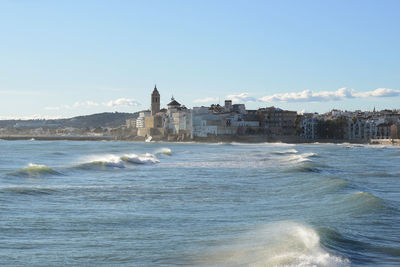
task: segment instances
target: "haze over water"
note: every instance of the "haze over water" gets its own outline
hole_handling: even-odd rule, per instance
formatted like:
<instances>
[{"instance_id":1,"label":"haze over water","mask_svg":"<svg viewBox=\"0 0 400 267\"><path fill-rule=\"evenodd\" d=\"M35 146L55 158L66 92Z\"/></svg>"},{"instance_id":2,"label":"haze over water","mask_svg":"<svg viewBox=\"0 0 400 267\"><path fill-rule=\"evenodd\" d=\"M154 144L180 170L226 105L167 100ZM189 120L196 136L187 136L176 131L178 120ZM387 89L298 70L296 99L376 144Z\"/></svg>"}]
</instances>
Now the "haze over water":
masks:
<instances>
[{"instance_id":1,"label":"haze over water","mask_svg":"<svg viewBox=\"0 0 400 267\"><path fill-rule=\"evenodd\" d=\"M400 151L398 147L322 144L293 145L281 144L223 144L100 142L40 141L0 141L0 266L116 265L121 266L365 266L397 266L400 261L400 164Z\"/></svg>"}]
</instances>

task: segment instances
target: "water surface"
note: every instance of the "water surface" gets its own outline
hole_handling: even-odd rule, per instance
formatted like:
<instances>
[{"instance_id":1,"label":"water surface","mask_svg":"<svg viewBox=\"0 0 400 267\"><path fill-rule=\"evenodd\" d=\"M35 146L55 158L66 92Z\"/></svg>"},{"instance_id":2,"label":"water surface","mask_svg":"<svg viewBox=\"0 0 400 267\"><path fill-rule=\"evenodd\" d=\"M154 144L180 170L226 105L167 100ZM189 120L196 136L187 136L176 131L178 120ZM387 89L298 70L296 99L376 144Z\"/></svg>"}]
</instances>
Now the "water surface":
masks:
<instances>
[{"instance_id":1,"label":"water surface","mask_svg":"<svg viewBox=\"0 0 400 267\"><path fill-rule=\"evenodd\" d=\"M0 141L0 266L116 265L121 266L371 266L397 266L400 261L400 149L396 147L322 144L293 145L281 144L223 144L100 142L66 141Z\"/></svg>"}]
</instances>

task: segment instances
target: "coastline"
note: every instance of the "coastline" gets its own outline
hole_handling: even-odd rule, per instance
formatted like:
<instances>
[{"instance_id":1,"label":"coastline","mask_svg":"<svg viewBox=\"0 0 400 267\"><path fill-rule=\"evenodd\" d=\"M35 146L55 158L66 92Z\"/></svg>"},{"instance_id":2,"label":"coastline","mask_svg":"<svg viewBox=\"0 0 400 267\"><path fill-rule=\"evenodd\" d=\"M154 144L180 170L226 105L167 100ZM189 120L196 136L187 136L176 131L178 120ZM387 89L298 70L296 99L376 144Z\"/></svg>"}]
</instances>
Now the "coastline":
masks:
<instances>
[{"instance_id":1,"label":"coastline","mask_svg":"<svg viewBox=\"0 0 400 267\"><path fill-rule=\"evenodd\" d=\"M166 138L154 137L151 141L160 142L174 142L185 143L189 142L208 143L217 143L224 142L229 143L233 142L244 143L277 143L298 144L323 143L346 144L344 143L357 144L388 145L400 146L400 139L383 139L361 140L349 140L327 139L321 139L307 140L297 136L223 136L212 136L205 138L198 138L183 140L173 140ZM42 135L38 136L32 135L8 135L6 136L0 136L0 140L16 141L17 140L58 141L122 141L145 142L145 137L133 137L123 138L115 136L46 136Z\"/></svg>"},{"instance_id":2,"label":"coastline","mask_svg":"<svg viewBox=\"0 0 400 267\"><path fill-rule=\"evenodd\" d=\"M74 141L108 141L117 140L113 137L109 136L47 136L39 135L41 136L29 135L8 135L6 136L0 136L0 140L6 140L10 141L19 140L28 140L49 141L57 141L61 140Z\"/></svg>"}]
</instances>

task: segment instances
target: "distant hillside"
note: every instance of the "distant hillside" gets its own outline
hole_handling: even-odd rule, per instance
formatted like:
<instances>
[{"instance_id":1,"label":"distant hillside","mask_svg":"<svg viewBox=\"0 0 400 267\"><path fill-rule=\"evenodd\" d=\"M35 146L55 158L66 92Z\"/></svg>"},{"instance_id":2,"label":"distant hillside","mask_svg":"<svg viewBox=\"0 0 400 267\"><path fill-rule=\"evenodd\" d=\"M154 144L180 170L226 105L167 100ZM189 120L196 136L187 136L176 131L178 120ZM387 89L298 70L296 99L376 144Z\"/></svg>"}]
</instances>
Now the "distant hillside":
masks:
<instances>
[{"instance_id":1,"label":"distant hillside","mask_svg":"<svg viewBox=\"0 0 400 267\"><path fill-rule=\"evenodd\" d=\"M0 120L0 128L61 128L68 127L81 128L110 127L118 127L126 124L126 119L137 118L138 116L138 112L134 113L122 113L116 112L112 113L108 112L102 113L75 117L66 119L40 120Z\"/></svg>"}]
</instances>

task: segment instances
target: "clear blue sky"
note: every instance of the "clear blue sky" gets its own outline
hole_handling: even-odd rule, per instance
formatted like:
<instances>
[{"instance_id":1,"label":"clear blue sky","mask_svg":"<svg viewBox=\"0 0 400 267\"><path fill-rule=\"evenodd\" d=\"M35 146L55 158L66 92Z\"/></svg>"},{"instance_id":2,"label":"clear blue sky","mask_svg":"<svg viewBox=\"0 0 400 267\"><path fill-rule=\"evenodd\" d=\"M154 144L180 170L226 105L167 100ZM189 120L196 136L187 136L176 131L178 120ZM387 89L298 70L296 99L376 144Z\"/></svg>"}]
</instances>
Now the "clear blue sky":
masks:
<instances>
[{"instance_id":1,"label":"clear blue sky","mask_svg":"<svg viewBox=\"0 0 400 267\"><path fill-rule=\"evenodd\" d=\"M324 112L334 108L347 109L400 108L400 1L350 1L231 1L36 1L0 0L0 117L67 117L106 111L132 112L149 108L151 92L156 82L164 105L168 103L172 94L180 102L190 107L222 102L228 96L236 101L245 103L249 109L274 105L288 109Z\"/></svg>"}]
</instances>

